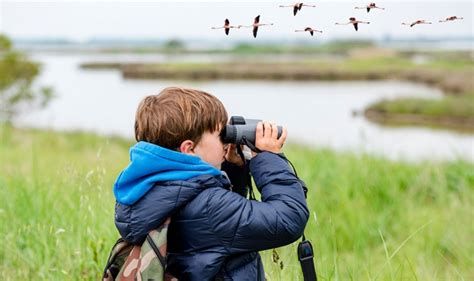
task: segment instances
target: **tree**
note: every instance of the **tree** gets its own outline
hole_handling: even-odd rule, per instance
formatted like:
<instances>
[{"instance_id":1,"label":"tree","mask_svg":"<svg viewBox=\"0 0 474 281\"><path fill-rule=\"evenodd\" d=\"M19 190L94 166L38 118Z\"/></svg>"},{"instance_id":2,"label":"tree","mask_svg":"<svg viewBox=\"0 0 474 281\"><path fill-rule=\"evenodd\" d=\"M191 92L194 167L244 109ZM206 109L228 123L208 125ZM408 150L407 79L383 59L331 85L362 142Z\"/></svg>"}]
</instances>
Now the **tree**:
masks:
<instances>
[{"instance_id":1,"label":"tree","mask_svg":"<svg viewBox=\"0 0 474 281\"><path fill-rule=\"evenodd\" d=\"M163 46L165 50L171 51L173 52L177 52L181 51L185 49L185 45L184 42L183 42L178 39L172 39L165 42Z\"/></svg>"},{"instance_id":2,"label":"tree","mask_svg":"<svg viewBox=\"0 0 474 281\"><path fill-rule=\"evenodd\" d=\"M40 65L32 61L24 54L13 49L11 41L5 36L0 34L0 122L12 123L18 115L27 110L29 111L46 106L53 97L53 90L49 87L42 87L38 89L33 89L32 84L40 72Z\"/></svg>"}]
</instances>

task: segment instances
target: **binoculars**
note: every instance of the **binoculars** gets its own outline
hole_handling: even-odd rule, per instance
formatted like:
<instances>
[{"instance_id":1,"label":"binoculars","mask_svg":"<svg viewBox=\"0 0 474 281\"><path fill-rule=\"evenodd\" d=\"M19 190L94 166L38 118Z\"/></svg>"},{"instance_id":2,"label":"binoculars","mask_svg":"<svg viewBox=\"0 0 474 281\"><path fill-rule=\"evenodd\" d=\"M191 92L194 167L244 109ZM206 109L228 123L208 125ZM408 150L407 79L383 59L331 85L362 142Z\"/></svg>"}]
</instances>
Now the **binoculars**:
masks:
<instances>
[{"instance_id":1,"label":"binoculars","mask_svg":"<svg viewBox=\"0 0 474 281\"><path fill-rule=\"evenodd\" d=\"M232 116L229 123L222 130L220 134L221 140L225 143L231 143L239 145L246 145L248 141L253 145L255 145L256 133L256 129L258 122L263 121L256 119L246 119L241 116ZM282 133L282 127L277 125L278 131L278 139Z\"/></svg>"}]
</instances>

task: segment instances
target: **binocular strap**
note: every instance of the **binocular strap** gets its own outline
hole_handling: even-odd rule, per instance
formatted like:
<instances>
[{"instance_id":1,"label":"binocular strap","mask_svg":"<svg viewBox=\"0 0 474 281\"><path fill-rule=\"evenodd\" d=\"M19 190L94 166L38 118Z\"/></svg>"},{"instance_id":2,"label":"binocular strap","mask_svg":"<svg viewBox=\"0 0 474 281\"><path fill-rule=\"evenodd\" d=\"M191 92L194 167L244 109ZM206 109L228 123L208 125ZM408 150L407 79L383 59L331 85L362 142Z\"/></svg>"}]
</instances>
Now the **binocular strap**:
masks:
<instances>
[{"instance_id":1,"label":"binocular strap","mask_svg":"<svg viewBox=\"0 0 474 281\"><path fill-rule=\"evenodd\" d=\"M298 258L300 262L304 278L304 281L317 281L317 276L313 259L314 258L314 254L312 246L309 240L306 240L304 233L302 239L298 246ZM295 168L293 164L285 157L283 153L276 154L287 161L291 167L297 179L301 184L303 189L305 198L307 198L308 189L306 185L298 176ZM247 161L239 144L237 147L237 151L243 162L245 168L246 166L245 172L246 176L249 173L248 168ZM263 152L250 142L244 137L243 140L243 144L247 145L251 150L258 153ZM251 180L249 179L247 183L249 190L249 195L250 199L255 200Z\"/></svg>"},{"instance_id":2,"label":"binocular strap","mask_svg":"<svg viewBox=\"0 0 474 281\"><path fill-rule=\"evenodd\" d=\"M299 243L298 248L298 258L300 262L303 274L304 280L305 281L317 281L317 276L313 260L314 256L313 250L310 241L306 240L304 234L301 242Z\"/></svg>"}]
</instances>

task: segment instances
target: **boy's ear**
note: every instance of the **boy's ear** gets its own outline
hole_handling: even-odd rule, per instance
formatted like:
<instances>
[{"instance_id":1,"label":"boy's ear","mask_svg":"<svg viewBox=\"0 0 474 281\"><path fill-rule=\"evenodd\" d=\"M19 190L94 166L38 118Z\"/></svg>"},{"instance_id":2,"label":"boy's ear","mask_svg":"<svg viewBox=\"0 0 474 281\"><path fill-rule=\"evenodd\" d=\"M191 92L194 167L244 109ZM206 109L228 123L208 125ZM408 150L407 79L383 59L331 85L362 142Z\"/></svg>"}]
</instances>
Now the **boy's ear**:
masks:
<instances>
[{"instance_id":1,"label":"boy's ear","mask_svg":"<svg viewBox=\"0 0 474 281\"><path fill-rule=\"evenodd\" d=\"M190 140L186 140L182 142L179 148L179 150L181 153L190 154L194 154L194 142Z\"/></svg>"}]
</instances>

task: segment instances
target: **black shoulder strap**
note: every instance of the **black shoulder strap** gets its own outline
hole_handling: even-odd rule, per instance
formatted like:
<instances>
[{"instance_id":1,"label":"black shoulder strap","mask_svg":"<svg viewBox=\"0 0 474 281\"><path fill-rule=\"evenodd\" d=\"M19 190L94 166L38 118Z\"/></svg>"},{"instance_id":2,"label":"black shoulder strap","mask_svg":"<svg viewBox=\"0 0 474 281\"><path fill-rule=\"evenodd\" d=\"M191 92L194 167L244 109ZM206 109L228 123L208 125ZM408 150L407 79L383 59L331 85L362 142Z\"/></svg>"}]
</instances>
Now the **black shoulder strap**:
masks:
<instances>
[{"instance_id":1,"label":"black shoulder strap","mask_svg":"<svg viewBox=\"0 0 474 281\"><path fill-rule=\"evenodd\" d=\"M302 240L298 246L298 258L300 262L304 278L304 281L317 281L317 276L313 259L314 258L314 254L312 245L310 241L306 239L303 233ZM300 183L304 192L305 200L307 197L308 189L304 181L299 178L296 170L294 166L290 160L286 158L284 154L280 152L279 156L286 161L291 166L296 178Z\"/></svg>"}]
</instances>

